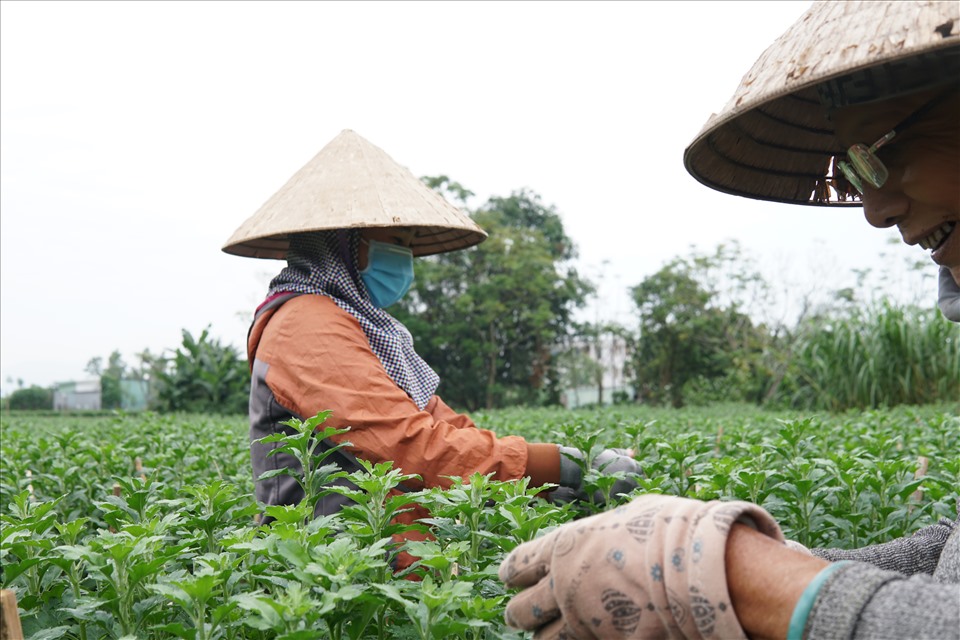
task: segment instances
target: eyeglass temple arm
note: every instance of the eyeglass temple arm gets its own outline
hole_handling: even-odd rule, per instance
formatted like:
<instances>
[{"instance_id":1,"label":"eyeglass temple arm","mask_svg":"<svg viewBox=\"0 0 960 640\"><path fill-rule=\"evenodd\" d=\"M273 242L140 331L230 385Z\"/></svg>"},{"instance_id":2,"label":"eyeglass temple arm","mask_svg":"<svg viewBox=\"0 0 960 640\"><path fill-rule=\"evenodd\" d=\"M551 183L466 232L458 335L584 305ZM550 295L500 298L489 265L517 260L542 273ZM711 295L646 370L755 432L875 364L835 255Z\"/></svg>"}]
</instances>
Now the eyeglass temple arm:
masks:
<instances>
[{"instance_id":1,"label":"eyeglass temple arm","mask_svg":"<svg viewBox=\"0 0 960 640\"><path fill-rule=\"evenodd\" d=\"M874 153L888 142L894 138L897 132L895 128L885 134L870 147L868 151L871 153Z\"/></svg>"},{"instance_id":2,"label":"eyeglass temple arm","mask_svg":"<svg viewBox=\"0 0 960 640\"><path fill-rule=\"evenodd\" d=\"M952 95L956 89L956 85L951 87L942 92L922 107L905 118L870 147L869 151L874 152L888 142L897 134L916 122L932 109Z\"/></svg>"}]
</instances>

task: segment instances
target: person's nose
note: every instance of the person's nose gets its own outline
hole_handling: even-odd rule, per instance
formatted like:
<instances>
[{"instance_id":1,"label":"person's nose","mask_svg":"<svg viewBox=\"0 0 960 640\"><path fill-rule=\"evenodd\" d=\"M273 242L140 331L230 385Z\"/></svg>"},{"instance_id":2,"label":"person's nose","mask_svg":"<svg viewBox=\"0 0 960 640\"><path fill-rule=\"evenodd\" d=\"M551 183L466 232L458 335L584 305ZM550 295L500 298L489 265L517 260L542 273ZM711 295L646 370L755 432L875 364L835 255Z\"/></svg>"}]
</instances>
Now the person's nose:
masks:
<instances>
[{"instance_id":1,"label":"person's nose","mask_svg":"<svg viewBox=\"0 0 960 640\"><path fill-rule=\"evenodd\" d=\"M896 225L908 214L910 206L909 200L901 190L888 183L882 189L875 189L866 186L861 199L865 218L873 226L879 228L888 228Z\"/></svg>"}]
</instances>

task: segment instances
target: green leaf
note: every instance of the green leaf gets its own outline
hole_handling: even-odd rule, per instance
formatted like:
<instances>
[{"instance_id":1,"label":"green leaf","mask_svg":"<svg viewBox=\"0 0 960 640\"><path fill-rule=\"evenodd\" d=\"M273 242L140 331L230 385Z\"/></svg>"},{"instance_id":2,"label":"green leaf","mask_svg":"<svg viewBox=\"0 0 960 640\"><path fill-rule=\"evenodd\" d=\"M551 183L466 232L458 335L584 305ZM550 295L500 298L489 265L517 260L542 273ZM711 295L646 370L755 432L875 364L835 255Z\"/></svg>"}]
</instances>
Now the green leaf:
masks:
<instances>
[{"instance_id":1,"label":"green leaf","mask_svg":"<svg viewBox=\"0 0 960 640\"><path fill-rule=\"evenodd\" d=\"M29 636L29 640L59 640L71 631L71 627L67 626L56 626L58 627L49 628L41 630Z\"/></svg>"}]
</instances>

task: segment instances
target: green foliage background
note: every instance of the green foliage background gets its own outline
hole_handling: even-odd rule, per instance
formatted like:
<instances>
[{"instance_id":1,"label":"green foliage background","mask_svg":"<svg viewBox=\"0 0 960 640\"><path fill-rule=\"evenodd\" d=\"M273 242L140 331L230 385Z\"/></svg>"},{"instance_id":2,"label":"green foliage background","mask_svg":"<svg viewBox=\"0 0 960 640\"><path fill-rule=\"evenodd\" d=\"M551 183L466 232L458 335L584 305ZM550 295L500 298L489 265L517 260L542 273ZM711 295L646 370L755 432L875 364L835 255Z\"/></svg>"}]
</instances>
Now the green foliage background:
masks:
<instances>
[{"instance_id":1,"label":"green foliage background","mask_svg":"<svg viewBox=\"0 0 960 640\"><path fill-rule=\"evenodd\" d=\"M487 240L474 248L421 259L417 262L415 288L389 311L412 332L418 353L442 376L442 394L447 401L470 410L525 404L559 404L561 381L555 355L573 328L572 313L584 304L591 287L571 265L577 251L571 239L566 236L560 217L533 192L519 191L506 198L493 197L472 215L475 221L490 234ZM447 177L435 178L432 186L451 188Z\"/></svg>"},{"instance_id":2,"label":"green foliage background","mask_svg":"<svg viewBox=\"0 0 960 640\"><path fill-rule=\"evenodd\" d=\"M867 287L867 274L859 274L858 287L830 290L826 283L819 299L802 298L799 319L788 323L773 312L780 306L770 279L734 241L703 252L693 247L629 288L635 315L621 325L596 315L593 321L577 320L577 314L596 294L595 285L576 270L577 246L566 233L560 213L529 189L494 197L471 211L465 204L472 192L445 176L423 178L427 184L461 206L490 234L487 240L474 248L418 259L414 289L389 311L412 333L417 351L441 376L439 392L450 405L469 410L560 405L566 390L592 387L600 399L675 407L737 401L774 409L843 410L953 401L960 396L960 325L945 320L930 300L921 305L895 303ZM149 406L153 410L234 413L246 411L249 378L243 352L211 335L208 327L197 336L184 329L182 344L159 355L138 353L139 366L129 368L115 351L104 368L100 358L91 359L88 369L100 376L103 408L121 407L121 379L149 380ZM629 386L612 392L603 388L614 351L622 352L622 378ZM22 389L16 402L37 401L36 393ZM916 264L909 267L928 272L930 264ZM883 285L893 276L881 273Z\"/></svg>"},{"instance_id":3,"label":"green foliage background","mask_svg":"<svg viewBox=\"0 0 960 640\"><path fill-rule=\"evenodd\" d=\"M53 394L52 390L32 385L32 386L15 390L6 400L6 408L14 410L52 410L53 406Z\"/></svg>"},{"instance_id":4,"label":"green foliage background","mask_svg":"<svg viewBox=\"0 0 960 640\"><path fill-rule=\"evenodd\" d=\"M249 371L247 363L241 356L237 349L211 337L207 328L196 338L185 329L182 333L182 344L170 357L159 360L152 369L156 383L157 396L153 404L159 411L178 412L244 413L248 410L249 387Z\"/></svg>"},{"instance_id":5,"label":"green foliage background","mask_svg":"<svg viewBox=\"0 0 960 640\"><path fill-rule=\"evenodd\" d=\"M793 327L762 317L775 304L769 283L737 245L720 245L711 253L692 252L689 256L675 259L631 289L639 319L638 331L629 339L628 368L637 398L643 402L675 406L735 400L771 407L837 411L950 401L960 397L960 326L945 319L931 300L929 307L894 303L882 295L874 299L858 299L852 291L837 292L833 303L808 309Z\"/></svg>"},{"instance_id":6,"label":"green foliage background","mask_svg":"<svg viewBox=\"0 0 960 640\"><path fill-rule=\"evenodd\" d=\"M501 560L515 546L564 522L605 508L591 503L559 507L543 501L523 482L500 483L478 477L445 489L406 494L400 499L428 506L435 539L407 547L422 560L414 571L423 579L416 583L393 574L385 560L392 552L387 516L403 505L385 494L403 475L383 464L355 476L357 508L304 524L311 505L272 509L276 523L260 528L252 520L261 510L252 497L246 419L207 415L44 416L16 413L3 416L0 449L0 586L16 590L29 638L516 638L501 622L508 594L494 577ZM786 536L812 546L858 547L907 534L942 517L956 518L960 468L960 406L953 404L836 414L762 411L748 405L721 405L708 410L616 407L599 410L507 409L473 414L480 426L538 441L562 442L593 452L608 446L633 447L645 471L639 490L708 499L747 499L764 506L780 522ZM915 477L921 455L930 461L926 476ZM587 479L599 488L599 476Z\"/></svg>"},{"instance_id":7,"label":"green foliage background","mask_svg":"<svg viewBox=\"0 0 960 640\"><path fill-rule=\"evenodd\" d=\"M556 405L565 389L592 384L602 398L605 365L601 355L619 342L626 352L624 373L632 389L631 399L622 390L620 400L676 407L738 400L772 408L840 410L950 401L960 396L960 326L945 320L930 299L925 305L894 304L881 293L871 298L864 273L858 289L825 290L826 302L804 297L799 318L791 324L776 316L779 301L769 278L735 242L720 245L706 252L692 248L629 288L635 307L635 320L622 325L598 317L592 322L576 322L574 313L592 299L595 285L575 270L576 244L566 235L560 214L531 191L518 191L507 197L493 197L470 214L491 236L476 248L418 260L414 290L390 310L413 334L418 351L442 377L440 392L450 404L468 409ZM424 180L451 200L464 204L470 191L441 175ZM929 264L909 267L929 271Z\"/></svg>"}]
</instances>

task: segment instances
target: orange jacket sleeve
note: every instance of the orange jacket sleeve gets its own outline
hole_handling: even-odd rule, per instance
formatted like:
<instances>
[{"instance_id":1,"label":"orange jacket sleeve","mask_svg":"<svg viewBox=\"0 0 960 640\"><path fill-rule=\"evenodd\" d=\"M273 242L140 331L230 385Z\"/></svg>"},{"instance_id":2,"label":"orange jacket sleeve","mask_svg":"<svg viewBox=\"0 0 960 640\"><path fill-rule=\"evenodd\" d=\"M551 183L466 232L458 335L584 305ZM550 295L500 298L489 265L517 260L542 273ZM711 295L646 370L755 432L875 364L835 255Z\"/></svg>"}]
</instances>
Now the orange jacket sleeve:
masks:
<instances>
[{"instance_id":1,"label":"orange jacket sleeve","mask_svg":"<svg viewBox=\"0 0 960 640\"><path fill-rule=\"evenodd\" d=\"M496 480L516 479L529 474L533 486L559 480L559 454L556 445L529 443L519 436L498 437L494 432L477 428L469 417L455 412L435 395L423 410L392 380L372 350L358 321L325 296L303 295L284 303L270 318L252 349L256 358L268 365L266 381L278 403L295 414L305 418L324 410L333 411L325 425L351 430L339 439L349 441L354 455L375 463L390 460L405 473L421 475L423 486L450 486L447 477L493 473Z\"/></svg>"},{"instance_id":2,"label":"orange jacket sleeve","mask_svg":"<svg viewBox=\"0 0 960 640\"><path fill-rule=\"evenodd\" d=\"M455 412L439 396L434 395L428 403L424 410L431 414L435 420L444 421L458 428L476 428L475 424L469 416Z\"/></svg>"}]
</instances>

